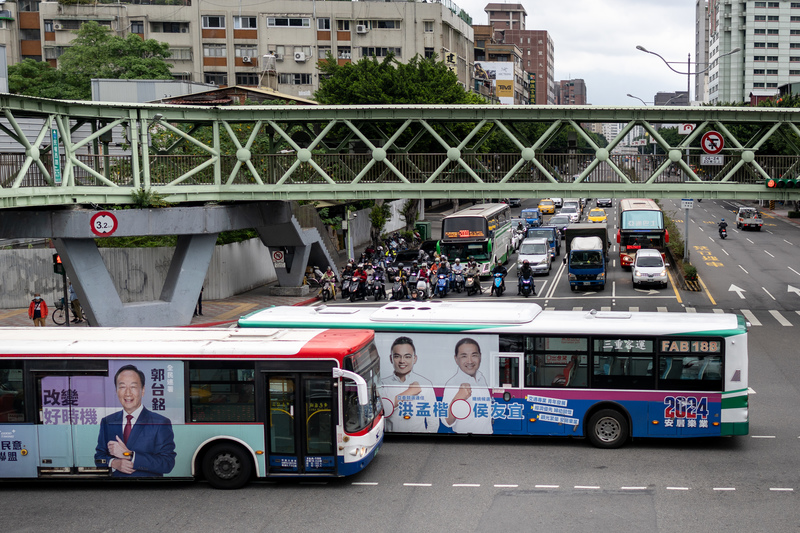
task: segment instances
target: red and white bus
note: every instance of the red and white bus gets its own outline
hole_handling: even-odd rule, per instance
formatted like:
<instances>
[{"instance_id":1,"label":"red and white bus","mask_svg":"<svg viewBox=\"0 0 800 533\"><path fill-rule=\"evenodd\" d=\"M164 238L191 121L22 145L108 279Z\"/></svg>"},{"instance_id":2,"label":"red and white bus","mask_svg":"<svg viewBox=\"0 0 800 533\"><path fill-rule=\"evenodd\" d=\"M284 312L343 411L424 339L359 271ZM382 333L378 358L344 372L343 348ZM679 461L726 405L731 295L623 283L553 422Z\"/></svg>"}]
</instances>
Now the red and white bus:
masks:
<instances>
[{"instance_id":1,"label":"red and white bus","mask_svg":"<svg viewBox=\"0 0 800 533\"><path fill-rule=\"evenodd\" d=\"M383 442L384 424L379 387L380 365L372 331L361 330L289 329L242 330L238 329L120 328L43 328L32 336L30 328L1 328L0 333L0 479L61 478L140 478L205 479L216 488L238 488L252 479L280 477L338 477L358 473L371 462Z\"/></svg>"},{"instance_id":2,"label":"red and white bus","mask_svg":"<svg viewBox=\"0 0 800 533\"><path fill-rule=\"evenodd\" d=\"M617 234L617 241L619 245L620 263L623 268L631 268L635 257L636 251L642 248L651 248L659 250L664 255L666 247L669 242L669 235L666 228L662 210L656 202L650 199L624 199L619 201L619 228Z\"/></svg>"}]
</instances>

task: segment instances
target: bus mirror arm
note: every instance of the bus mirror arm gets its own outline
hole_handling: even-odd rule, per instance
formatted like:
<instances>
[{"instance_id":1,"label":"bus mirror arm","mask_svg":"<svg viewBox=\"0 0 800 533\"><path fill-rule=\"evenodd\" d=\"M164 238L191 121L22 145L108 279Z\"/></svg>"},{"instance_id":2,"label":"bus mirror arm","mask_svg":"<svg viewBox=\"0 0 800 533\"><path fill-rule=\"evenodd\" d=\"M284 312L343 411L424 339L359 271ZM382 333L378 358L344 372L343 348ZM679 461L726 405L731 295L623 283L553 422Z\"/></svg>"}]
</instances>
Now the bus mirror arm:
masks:
<instances>
[{"instance_id":1,"label":"bus mirror arm","mask_svg":"<svg viewBox=\"0 0 800 533\"><path fill-rule=\"evenodd\" d=\"M332 368L332 374L334 378L347 378L352 380L356 383L357 387L358 400L360 405L364 406L369 404L368 388L365 379L361 376L353 372L338 368Z\"/></svg>"}]
</instances>

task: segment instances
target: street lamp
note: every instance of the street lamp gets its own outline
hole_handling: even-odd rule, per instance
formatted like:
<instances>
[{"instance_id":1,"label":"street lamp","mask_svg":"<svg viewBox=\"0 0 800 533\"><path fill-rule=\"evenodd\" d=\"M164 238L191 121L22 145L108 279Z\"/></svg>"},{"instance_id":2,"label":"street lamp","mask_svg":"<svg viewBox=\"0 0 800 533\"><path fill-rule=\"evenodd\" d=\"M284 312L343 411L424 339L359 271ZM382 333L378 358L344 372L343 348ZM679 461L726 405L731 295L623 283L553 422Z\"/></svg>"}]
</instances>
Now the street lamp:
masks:
<instances>
[{"instance_id":1,"label":"street lamp","mask_svg":"<svg viewBox=\"0 0 800 533\"><path fill-rule=\"evenodd\" d=\"M687 94L688 104L691 105L691 94L690 90L691 80L691 76L701 74L706 72L711 68L712 64L708 64L706 68L700 71L691 72L691 53L688 54L687 61L687 72L681 72L672 67L672 64L683 63L674 61L673 62L667 61L664 57L657 53L649 50L640 45L636 45L636 49L658 57L666 64L669 69L678 74L687 76ZM741 51L741 48L737 47L726 53L721 55L717 59L725 57Z\"/></svg>"}]
</instances>

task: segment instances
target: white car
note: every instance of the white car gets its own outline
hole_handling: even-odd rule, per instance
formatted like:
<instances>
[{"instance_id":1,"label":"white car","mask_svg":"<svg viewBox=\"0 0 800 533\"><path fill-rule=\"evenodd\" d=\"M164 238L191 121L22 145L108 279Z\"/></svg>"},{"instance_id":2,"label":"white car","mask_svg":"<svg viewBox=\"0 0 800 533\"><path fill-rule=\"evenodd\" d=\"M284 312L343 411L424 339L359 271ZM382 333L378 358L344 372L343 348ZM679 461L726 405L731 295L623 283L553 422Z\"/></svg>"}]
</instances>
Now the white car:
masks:
<instances>
[{"instance_id":1,"label":"white car","mask_svg":"<svg viewBox=\"0 0 800 533\"><path fill-rule=\"evenodd\" d=\"M561 208L559 214L563 215L567 215L569 217L570 223L575 223L579 221L580 217L580 213L579 209L574 206L566 206Z\"/></svg>"},{"instance_id":2,"label":"white car","mask_svg":"<svg viewBox=\"0 0 800 533\"><path fill-rule=\"evenodd\" d=\"M634 288L644 284L656 284L662 288L666 288L668 284L667 268L669 265L665 263L660 252L654 249L641 249L637 251L632 268L632 280Z\"/></svg>"},{"instance_id":3,"label":"white car","mask_svg":"<svg viewBox=\"0 0 800 533\"><path fill-rule=\"evenodd\" d=\"M553 202L556 208L561 208L563 204L563 202L562 198L550 198Z\"/></svg>"},{"instance_id":4,"label":"white car","mask_svg":"<svg viewBox=\"0 0 800 533\"><path fill-rule=\"evenodd\" d=\"M533 270L534 274L539 273L548 274L551 268L552 255L550 251L550 246L546 238L528 238L523 241L519 249L517 259L517 273L518 277L521 268L524 261L527 260Z\"/></svg>"}]
</instances>

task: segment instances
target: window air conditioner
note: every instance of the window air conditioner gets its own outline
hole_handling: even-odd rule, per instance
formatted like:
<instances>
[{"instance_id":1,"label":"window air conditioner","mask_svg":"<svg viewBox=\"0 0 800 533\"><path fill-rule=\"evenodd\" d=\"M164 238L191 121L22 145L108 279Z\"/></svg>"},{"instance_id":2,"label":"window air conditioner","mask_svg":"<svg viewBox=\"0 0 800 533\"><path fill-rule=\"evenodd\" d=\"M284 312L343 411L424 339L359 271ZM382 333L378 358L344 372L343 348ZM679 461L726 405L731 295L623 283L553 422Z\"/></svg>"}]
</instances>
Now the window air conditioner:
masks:
<instances>
[{"instance_id":1,"label":"window air conditioner","mask_svg":"<svg viewBox=\"0 0 800 533\"><path fill-rule=\"evenodd\" d=\"M279 53L275 53L276 61L283 61L284 57L284 55Z\"/></svg>"},{"instance_id":2,"label":"window air conditioner","mask_svg":"<svg viewBox=\"0 0 800 533\"><path fill-rule=\"evenodd\" d=\"M242 62L245 63L251 63L251 58L247 56L243 56L242 58Z\"/></svg>"},{"instance_id":3,"label":"window air conditioner","mask_svg":"<svg viewBox=\"0 0 800 533\"><path fill-rule=\"evenodd\" d=\"M53 26L54 30L63 30L63 25L58 23L54 23Z\"/></svg>"},{"instance_id":4,"label":"window air conditioner","mask_svg":"<svg viewBox=\"0 0 800 533\"><path fill-rule=\"evenodd\" d=\"M306 61L306 57L305 53L301 52L295 52L294 57L295 61L298 62L304 62Z\"/></svg>"},{"instance_id":5,"label":"window air conditioner","mask_svg":"<svg viewBox=\"0 0 800 533\"><path fill-rule=\"evenodd\" d=\"M368 30L366 25L357 25L356 28L356 32L359 34L365 34L369 31Z\"/></svg>"}]
</instances>

